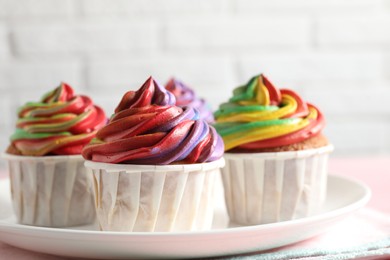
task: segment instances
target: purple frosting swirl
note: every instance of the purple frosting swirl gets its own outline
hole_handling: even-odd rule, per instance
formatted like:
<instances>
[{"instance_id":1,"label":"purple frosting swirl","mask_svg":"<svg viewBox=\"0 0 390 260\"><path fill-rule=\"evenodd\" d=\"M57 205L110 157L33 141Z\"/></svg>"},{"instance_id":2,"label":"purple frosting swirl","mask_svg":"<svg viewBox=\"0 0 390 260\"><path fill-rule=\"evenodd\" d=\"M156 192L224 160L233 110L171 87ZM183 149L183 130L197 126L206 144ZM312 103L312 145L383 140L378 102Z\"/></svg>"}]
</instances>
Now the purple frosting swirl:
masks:
<instances>
[{"instance_id":1,"label":"purple frosting swirl","mask_svg":"<svg viewBox=\"0 0 390 260\"><path fill-rule=\"evenodd\" d=\"M174 78L171 78L166 85L166 89L174 94L176 98L176 105L182 107L187 106L191 106L199 111L200 118L205 120L209 123L214 123L214 117L212 111L210 107L204 99L198 97L193 90L186 85L182 82Z\"/></svg>"}]
</instances>

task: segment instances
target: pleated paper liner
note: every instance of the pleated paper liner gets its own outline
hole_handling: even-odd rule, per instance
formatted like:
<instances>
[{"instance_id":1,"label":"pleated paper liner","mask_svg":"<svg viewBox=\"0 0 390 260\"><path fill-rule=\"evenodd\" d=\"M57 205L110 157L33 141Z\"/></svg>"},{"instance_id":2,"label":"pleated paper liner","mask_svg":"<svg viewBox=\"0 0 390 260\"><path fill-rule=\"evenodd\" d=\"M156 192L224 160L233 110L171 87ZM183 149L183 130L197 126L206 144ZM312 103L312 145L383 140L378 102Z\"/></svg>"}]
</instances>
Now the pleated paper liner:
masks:
<instances>
[{"instance_id":1,"label":"pleated paper liner","mask_svg":"<svg viewBox=\"0 0 390 260\"><path fill-rule=\"evenodd\" d=\"M159 166L111 164L86 161L85 165L93 172L94 182L95 199L98 219L101 229L105 231L163 232L207 230L211 228L214 209L215 183L220 172L220 168L224 166L224 159L222 158L216 161L208 163Z\"/></svg>"},{"instance_id":2,"label":"pleated paper liner","mask_svg":"<svg viewBox=\"0 0 390 260\"><path fill-rule=\"evenodd\" d=\"M307 150L288 152L266 153L225 153L226 166L222 170L222 178L225 194L225 199L228 213L231 222L242 225L253 225L285 221L314 215L320 211L326 197L327 177L327 165L329 153L333 150L333 145Z\"/></svg>"},{"instance_id":3,"label":"pleated paper liner","mask_svg":"<svg viewBox=\"0 0 390 260\"><path fill-rule=\"evenodd\" d=\"M87 174L84 164L84 160L81 155L63 156L45 156L39 157L2 154L3 158L7 160L11 186L11 195L15 214L19 223L29 225L51 227L68 227L89 224L95 221L96 216L94 204L92 176Z\"/></svg>"}]
</instances>

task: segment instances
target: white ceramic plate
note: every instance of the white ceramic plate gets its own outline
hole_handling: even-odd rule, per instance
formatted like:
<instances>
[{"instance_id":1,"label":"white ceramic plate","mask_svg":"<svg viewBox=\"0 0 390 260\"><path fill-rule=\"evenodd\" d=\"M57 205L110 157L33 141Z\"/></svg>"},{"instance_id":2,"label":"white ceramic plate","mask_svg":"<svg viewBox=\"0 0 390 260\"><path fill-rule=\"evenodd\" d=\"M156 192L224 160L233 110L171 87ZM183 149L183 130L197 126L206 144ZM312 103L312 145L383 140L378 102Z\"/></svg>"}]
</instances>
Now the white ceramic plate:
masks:
<instances>
[{"instance_id":1,"label":"white ceramic plate","mask_svg":"<svg viewBox=\"0 0 390 260\"><path fill-rule=\"evenodd\" d=\"M8 192L8 181L0 181L0 240L14 246L34 251L63 256L104 259L149 258L188 258L217 256L237 254L271 249L306 239L324 232L331 226L352 212L365 205L370 197L370 190L366 185L352 180L332 175L328 179L328 194L325 207L322 213L315 216L301 219L270 224L241 227L229 227L228 218L226 212L223 208L217 210L213 230L205 232L163 233L134 233L104 232L92 230L96 227L82 227L70 229L48 228L35 227L17 224L13 215Z\"/></svg>"}]
</instances>

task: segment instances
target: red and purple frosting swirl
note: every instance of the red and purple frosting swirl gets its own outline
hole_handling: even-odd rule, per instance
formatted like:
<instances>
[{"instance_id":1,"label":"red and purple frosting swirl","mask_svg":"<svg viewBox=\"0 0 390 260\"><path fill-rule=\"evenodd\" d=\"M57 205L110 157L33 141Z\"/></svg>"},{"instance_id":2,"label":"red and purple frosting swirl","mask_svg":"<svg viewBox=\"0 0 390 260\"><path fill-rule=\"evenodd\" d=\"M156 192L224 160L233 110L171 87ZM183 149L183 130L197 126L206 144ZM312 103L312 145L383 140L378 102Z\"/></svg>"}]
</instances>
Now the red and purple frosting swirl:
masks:
<instances>
[{"instance_id":1,"label":"red and purple frosting swirl","mask_svg":"<svg viewBox=\"0 0 390 260\"><path fill-rule=\"evenodd\" d=\"M108 125L99 130L94 140L84 148L83 155L85 159L97 162L152 165L185 164L211 162L221 158L224 150L223 141L214 128L210 126L204 120L200 120L198 112L192 107L181 108L175 105L176 101L174 95L158 84L151 76L138 91L129 91L124 95Z\"/></svg>"}]
</instances>

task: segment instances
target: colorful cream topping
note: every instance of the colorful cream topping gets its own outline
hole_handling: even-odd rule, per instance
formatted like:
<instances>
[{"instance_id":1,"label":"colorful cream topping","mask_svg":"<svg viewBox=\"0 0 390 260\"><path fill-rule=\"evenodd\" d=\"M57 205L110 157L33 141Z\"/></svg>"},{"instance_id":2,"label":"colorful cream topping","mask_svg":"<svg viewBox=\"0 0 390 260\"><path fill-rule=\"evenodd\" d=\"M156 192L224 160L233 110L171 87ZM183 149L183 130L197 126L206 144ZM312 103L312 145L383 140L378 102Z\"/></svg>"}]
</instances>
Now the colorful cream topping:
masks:
<instances>
[{"instance_id":1,"label":"colorful cream topping","mask_svg":"<svg viewBox=\"0 0 390 260\"><path fill-rule=\"evenodd\" d=\"M124 95L108 125L99 130L94 140L84 148L83 155L85 159L98 162L155 165L164 165L174 163L198 163L214 161L223 156L223 141L214 128L208 125L204 120L200 120L198 113L194 108L190 107L181 108L175 105L176 101L174 95L158 84L151 76L138 91L129 91Z\"/></svg>"},{"instance_id":2,"label":"colorful cream topping","mask_svg":"<svg viewBox=\"0 0 390 260\"><path fill-rule=\"evenodd\" d=\"M297 143L303 141L320 133L324 126L324 118L320 111L314 106L303 101L299 95L292 91L287 89L276 89L264 75L254 76L246 85L237 88L233 91L233 95L228 102L221 105L214 115L216 119L215 127L224 140L226 150L237 148L248 150L277 147Z\"/></svg>"},{"instance_id":3,"label":"colorful cream topping","mask_svg":"<svg viewBox=\"0 0 390 260\"><path fill-rule=\"evenodd\" d=\"M11 137L11 147L14 149L7 149L22 155L40 156L49 155L68 155L81 154L82 149L95 135L98 129L106 123L107 119L103 110L99 107L94 105L92 101L89 97L80 95L74 95L74 90L67 84L61 82L61 85L52 91L43 96L40 102L31 102L27 103L18 110L18 119L16 125L17 129Z\"/></svg>"},{"instance_id":4,"label":"colorful cream topping","mask_svg":"<svg viewBox=\"0 0 390 260\"><path fill-rule=\"evenodd\" d=\"M200 118L205 120L209 123L214 122L213 114L211 109L204 99L198 98L194 91L182 82L176 79L172 78L168 82L165 87L168 90L174 94L176 98L176 105L180 107L190 106L198 110Z\"/></svg>"}]
</instances>

